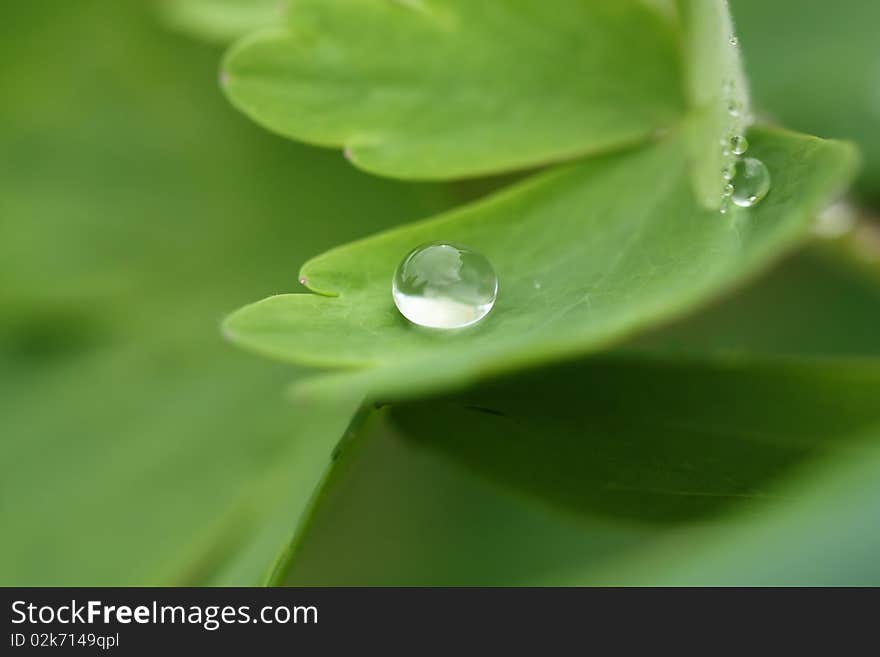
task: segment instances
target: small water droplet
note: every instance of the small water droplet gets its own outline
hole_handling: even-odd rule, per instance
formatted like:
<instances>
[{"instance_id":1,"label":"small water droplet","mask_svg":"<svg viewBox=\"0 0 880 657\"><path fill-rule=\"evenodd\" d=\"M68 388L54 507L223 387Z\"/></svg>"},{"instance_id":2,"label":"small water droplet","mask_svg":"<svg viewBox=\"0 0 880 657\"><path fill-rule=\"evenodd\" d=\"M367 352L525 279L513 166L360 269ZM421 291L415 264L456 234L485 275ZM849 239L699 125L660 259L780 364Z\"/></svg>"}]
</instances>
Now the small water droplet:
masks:
<instances>
[{"instance_id":1,"label":"small water droplet","mask_svg":"<svg viewBox=\"0 0 880 657\"><path fill-rule=\"evenodd\" d=\"M745 208L754 206L762 200L770 190L771 181L769 172L765 164L756 158L743 158L736 166L736 173L732 181L734 189L731 198L736 205Z\"/></svg>"},{"instance_id":2,"label":"small water droplet","mask_svg":"<svg viewBox=\"0 0 880 657\"><path fill-rule=\"evenodd\" d=\"M743 155L748 149L749 144L745 136L737 135L732 137L730 141L730 147L732 151L735 155Z\"/></svg>"},{"instance_id":3,"label":"small water droplet","mask_svg":"<svg viewBox=\"0 0 880 657\"><path fill-rule=\"evenodd\" d=\"M431 328L454 329L472 325L484 318L494 306L498 288L498 280L492 265L485 256L465 247L447 243L438 242L421 245L408 253L396 270L392 283L392 296L395 304L403 316L414 324Z\"/></svg>"},{"instance_id":4,"label":"small water droplet","mask_svg":"<svg viewBox=\"0 0 880 657\"><path fill-rule=\"evenodd\" d=\"M729 38L729 44L733 46L737 46L739 43L738 39L735 35L731 35Z\"/></svg>"},{"instance_id":5,"label":"small water droplet","mask_svg":"<svg viewBox=\"0 0 880 657\"><path fill-rule=\"evenodd\" d=\"M734 186L730 183L727 183L724 188L723 193L723 197L728 197L732 196L734 190Z\"/></svg>"}]
</instances>

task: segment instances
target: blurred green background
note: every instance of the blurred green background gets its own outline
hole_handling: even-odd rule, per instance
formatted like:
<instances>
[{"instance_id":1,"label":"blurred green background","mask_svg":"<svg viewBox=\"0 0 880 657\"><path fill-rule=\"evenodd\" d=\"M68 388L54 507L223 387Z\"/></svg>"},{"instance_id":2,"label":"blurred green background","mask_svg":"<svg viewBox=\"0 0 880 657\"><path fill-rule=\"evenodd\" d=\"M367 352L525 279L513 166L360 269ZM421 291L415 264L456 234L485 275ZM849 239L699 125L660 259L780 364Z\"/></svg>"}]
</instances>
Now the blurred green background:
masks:
<instances>
[{"instance_id":1,"label":"blurred green background","mask_svg":"<svg viewBox=\"0 0 880 657\"><path fill-rule=\"evenodd\" d=\"M396 184L356 172L338 153L311 149L269 135L235 112L218 91L217 70L221 51L165 29L150 3L131 1L47 2L5 3L0 24L0 428L2 439L0 583L25 585L197 583L255 578L283 541L292 529L281 518L280 536L257 537L275 508L303 495L290 471L299 464L297 437L318 439L323 414L299 410L284 399L284 388L296 372L240 352L223 343L218 324L226 313L254 299L295 288L302 261L332 246L450 205L456 194L445 188ZM334 442L348 421L349 408L326 414ZM251 562L234 562L252 540L263 540Z\"/></svg>"},{"instance_id":2,"label":"blurred green background","mask_svg":"<svg viewBox=\"0 0 880 657\"><path fill-rule=\"evenodd\" d=\"M224 314L252 300L294 289L301 262L331 246L455 205L473 193L476 185L412 185L373 178L351 168L337 152L312 149L269 135L233 110L219 92L215 74L222 49L167 28L152 4L132 0L30 1L0 8L0 528L0 585L251 584L259 581L285 542L330 449L342 434L354 407L294 404L284 398L284 387L298 374L291 368L252 357L224 344L217 325ZM513 583L513 575L534 572L554 584L553 570L594 550L613 551L629 534L598 545L594 529L571 516L503 495L464 469L386 434L358 459L363 476L344 485L318 514L292 583ZM859 1L809 3L733 1L758 107L792 128L859 141L867 160L857 190L866 207L880 197L880 55L873 31L880 22L877 6ZM880 287L869 260L853 266L819 249L792 259L751 287L694 318L630 345L629 349L873 357L879 353ZM364 549L355 561L348 552L355 541ZM497 528L484 535L489 517Z\"/></svg>"}]
</instances>

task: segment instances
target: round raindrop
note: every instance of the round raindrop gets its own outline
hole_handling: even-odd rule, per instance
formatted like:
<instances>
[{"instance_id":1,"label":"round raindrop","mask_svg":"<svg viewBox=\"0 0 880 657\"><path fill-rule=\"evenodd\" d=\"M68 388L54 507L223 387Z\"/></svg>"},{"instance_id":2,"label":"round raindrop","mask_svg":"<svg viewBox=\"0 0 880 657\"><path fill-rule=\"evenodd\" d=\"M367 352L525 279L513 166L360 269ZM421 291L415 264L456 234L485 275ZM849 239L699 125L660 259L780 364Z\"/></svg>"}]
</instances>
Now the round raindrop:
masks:
<instances>
[{"instance_id":1,"label":"round raindrop","mask_svg":"<svg viewBox=\"0 0 880 657\"><path fill-rule=\"evenodd\" d=\"M392 297L397 308L406 319L416 325L438 329L456 329L470 326L480 321L491 311L497 297L498 279L493 267L486 257L468 248L448 243L438 242L421 245L407 254L397 268L392 281Z\"/></svg>"},{"instance_id":2,"label":"round raindrop","mask_svg":"<svg viewBox=\"0 0 880 657\"><path fill-rule=\"evenodd\" d=\"M732 181L733 189L731 199L737 206L745 208L754 206L766 196L770 189L771 183L769 171L763 162L755 158L746 157L737 163L735 176Z\"/></svg>"},{"instance_id":3,"label":"round raindrop","mask_svg":"<svg viewBox=\"0 0 880 657\"><path fill-rule=\"evenodd\" d=\"M731 138L730 142L730 146L732 153L738 156L743 155L748 149L749 144L745 136L738 135Z\"/></svg>"}]
</instances>

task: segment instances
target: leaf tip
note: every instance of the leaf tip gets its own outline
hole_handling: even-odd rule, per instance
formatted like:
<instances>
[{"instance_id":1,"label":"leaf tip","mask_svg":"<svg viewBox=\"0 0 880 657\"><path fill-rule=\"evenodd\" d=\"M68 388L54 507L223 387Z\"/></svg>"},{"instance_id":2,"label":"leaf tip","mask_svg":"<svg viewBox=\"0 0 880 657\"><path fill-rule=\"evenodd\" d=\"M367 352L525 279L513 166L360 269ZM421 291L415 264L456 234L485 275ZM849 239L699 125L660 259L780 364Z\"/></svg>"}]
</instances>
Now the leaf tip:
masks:
<instances>
[{"instance_id":1,"label":"leaf tip","mask_svg":"<svg viewBox=\"0 0 880 657\"><path fill-rule=\"evenodd\" d=\"M305 263L299 272L298 281L301 285L305 287L311 292L321 296L330 297L338 297L340 293L321 287L320 284L316 285L314 277L310 276L308 272L313 263L317 259L313 258Z\"/></svg>"},{"instance_id":2,"label":"leaf tip","mask_svg":"<svg viewBox=\"0 0 880 657\"><path fill-rule=\"evenodd\" d=\"M237 337L231 327L230 321L235 314L235 312L223 319L220 324L220 332L223 339L230 343L235 343Z\"/></svg>"}]
</instances>

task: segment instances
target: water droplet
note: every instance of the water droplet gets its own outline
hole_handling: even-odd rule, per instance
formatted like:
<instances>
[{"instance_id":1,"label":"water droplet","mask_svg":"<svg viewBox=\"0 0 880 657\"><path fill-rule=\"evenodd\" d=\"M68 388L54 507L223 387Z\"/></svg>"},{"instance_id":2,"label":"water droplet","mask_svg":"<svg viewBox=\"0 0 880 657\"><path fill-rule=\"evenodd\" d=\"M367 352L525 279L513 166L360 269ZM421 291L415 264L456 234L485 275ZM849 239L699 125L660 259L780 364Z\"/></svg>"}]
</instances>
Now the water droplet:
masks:
<instances>
[{"instance_id":1,"label":"water droplet","mask_svg":"<svg viewBox=\"0 0 880 657\"><path fill-rule=\"evenodd\" d=\"M727 183L724 188L723 193L723 197L728 197L732 196L734 190L734 186L730 183Z\"/></svg>"},{"instance_id":2,"label":"water droplet","mask_svg":"<svg viewBox=\"0 0 880 657\"><path fill-rule=\"evenodd\" d=\"M736 166L736 173L732 182L734 190L731 198L736 205L743 208L754 206L762 200L770 190L770 174L764 163L755 158L743 158Z\"/></svg>"},{"instance_id":3,"label":"water droplet","mask_svg":"<svg viewBox=\"0 0 880 657\"><path fill-rule=\"evenodd\" d=\"M454 329L469 326L483 319L494 306L498 288L497 275L486 257L466 247L439 242L421 245L408 253L396 270L392 283L392 294L394 302L401 314L414 324L431 328Z\"/></svg>"},{"instance_id":4,"label":"water droplet","mask_svg":"<svg viewBox=\"0 0 880 657\"><path fill-rule=\"evenodd\" d=\"M739 42L737 37L735 35L731 35L729 38L729 44L733 46L737 46Z\"/></svg>"},{"instance_id":5,"label":"water droplet","mask_svg":"<svg viewBox=\"0 0 880 657\"><path fill-rule=\"evenodd\" d=\"M748 149L749 144L745 136L737 135L732 137L730 141L730 147L732 151L735 155L743 155Z\"/></svg>"}]
</instances>

